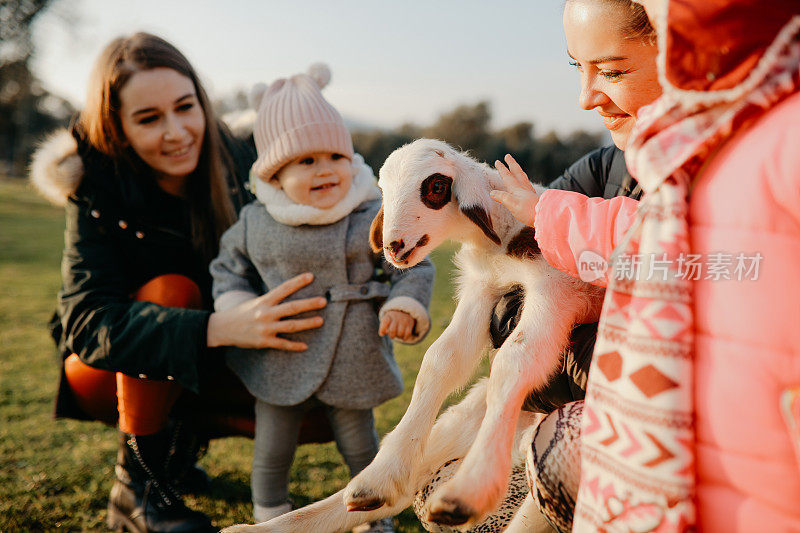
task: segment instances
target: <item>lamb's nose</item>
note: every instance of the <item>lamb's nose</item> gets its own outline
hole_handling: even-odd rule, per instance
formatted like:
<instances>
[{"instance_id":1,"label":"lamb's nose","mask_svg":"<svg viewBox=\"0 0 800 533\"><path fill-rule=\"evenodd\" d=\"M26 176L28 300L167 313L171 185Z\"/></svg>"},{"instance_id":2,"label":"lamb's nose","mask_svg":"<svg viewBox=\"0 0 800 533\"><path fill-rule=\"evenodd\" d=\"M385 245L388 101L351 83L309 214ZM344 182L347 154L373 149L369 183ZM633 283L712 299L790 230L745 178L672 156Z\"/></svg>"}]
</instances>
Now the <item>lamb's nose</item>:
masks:
<instances>
[{"instance_id":1,"label":"lamb's nose","mask_svg":"<svg viewBox=\"0 0 800 533\"><path fill-rule=\"evenodd\" d=\"M387 247L387 248L393 256L397 254L404 246L404 242L402 239L398 241L396 240L391 242Z\"/></svg>"}]
</instances>

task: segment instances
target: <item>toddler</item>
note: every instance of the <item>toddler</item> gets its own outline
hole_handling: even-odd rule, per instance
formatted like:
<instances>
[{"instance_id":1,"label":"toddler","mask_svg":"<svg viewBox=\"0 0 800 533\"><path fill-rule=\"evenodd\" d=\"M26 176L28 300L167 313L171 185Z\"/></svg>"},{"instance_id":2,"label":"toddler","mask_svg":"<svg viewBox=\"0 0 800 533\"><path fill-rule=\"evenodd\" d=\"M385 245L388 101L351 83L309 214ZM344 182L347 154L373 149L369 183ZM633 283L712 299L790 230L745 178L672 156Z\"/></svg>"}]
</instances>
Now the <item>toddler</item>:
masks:
<instances>
[{"instance_id":1,"label":"toddler","mask_svg":"<svg viewBox=\"0 0 800 533\"><path fill-rule=\"evenodd\" d=\"M370 224L380 208L380 193L371 170L353 150L352 141L340 115L319 92L331 78L327 66L313 65L308 74L298 74L253 91L257 115L254 133L258 157L251 170L251 185L258 200L244 207L237 222L222 236L219 256L211 263L215 309L226 309L264 293L295 276L310 271L314 282L293 294L288 300L324 296L329 302L321 312L322 327L287 335L287 340L304 351L230 349L226 360L256 399L256 430L251 484L255 520L262 522L289 511L288 478L304 413L321 404L326 410L338 447L353 476L371 462L379 446L371 408L401 393L403 386L400 371L393 357L391 339L407 343L419 342L429 330L428 308L435 268L427 259L412 269L397 271L370 249L368 239ZM370 531L392 531L390 519L371 525Z\"/></svg>"}]
</instances>

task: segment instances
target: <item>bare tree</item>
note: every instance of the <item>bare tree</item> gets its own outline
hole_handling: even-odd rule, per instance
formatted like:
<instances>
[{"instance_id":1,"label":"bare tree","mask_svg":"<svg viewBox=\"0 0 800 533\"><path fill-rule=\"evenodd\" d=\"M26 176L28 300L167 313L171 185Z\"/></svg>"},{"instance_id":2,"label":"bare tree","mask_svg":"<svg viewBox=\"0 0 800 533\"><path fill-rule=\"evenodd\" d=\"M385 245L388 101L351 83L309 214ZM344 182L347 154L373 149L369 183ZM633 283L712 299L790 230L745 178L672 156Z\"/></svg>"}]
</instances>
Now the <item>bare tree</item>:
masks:
<instances>
[{"instance_id":1,"label":"bare tree","mask_svg":"<svg viewBox=\"0 0 800 533\"><path fill-rule=\"evenodd\" d=\"M421 128L407 123L394 131L374 130L363 132L354 132L353 137L355 148L375 170L379 169L385 159L394 149L417 138L424 137L438 138L464 150L468 150L477 158L491 164L497 159L502 159L506 153L511 153L526 171L532 181L548 183L579 158L602 144L602 135L578 131L561 138L553 131L541 137L535 137L533 124L529 122L520 122L498 131L490 131L491 110L488 102L482 101L472 105L460 105L438 117L432 126Z\"/></svg>"},{"instance_id":2,"label":"bare tree","mask_svg":"<svg viewBox=\"0 0 800 533\"><path fill-rule=\"evenodd\" d=\"M73 111L68 102L44 90L41 84L31 72L29 63L33 52L32 26L36 18L52 4L52 0L0 0L0 174L21 174L37 138L44 132L65 121Z\"/></svg>"}]
</instances>

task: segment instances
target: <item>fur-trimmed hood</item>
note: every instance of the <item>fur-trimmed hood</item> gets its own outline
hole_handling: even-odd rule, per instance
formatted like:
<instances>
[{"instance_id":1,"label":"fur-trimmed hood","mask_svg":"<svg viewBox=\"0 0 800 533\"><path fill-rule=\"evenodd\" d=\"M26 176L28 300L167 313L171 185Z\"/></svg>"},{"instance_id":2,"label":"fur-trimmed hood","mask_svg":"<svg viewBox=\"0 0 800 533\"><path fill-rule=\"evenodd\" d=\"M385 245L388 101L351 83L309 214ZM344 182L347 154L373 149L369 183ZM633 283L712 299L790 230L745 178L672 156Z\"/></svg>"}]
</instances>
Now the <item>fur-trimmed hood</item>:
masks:
<instances>
[{"instance_id":1,"label":"fur-trimmed hood","mask_svg":"<svg viewBox=\"0 0 800 533\"><path fill-rule=\"evenodd\" d=\"M76 192L83 178L84 172L83 162L78 152L78 143L69 130L61 128L47 136L36 150L29 168L29 179L37 191L45 198L55 205L62 206L66 205L68 197Z\"/></svg>"}]
</instances>

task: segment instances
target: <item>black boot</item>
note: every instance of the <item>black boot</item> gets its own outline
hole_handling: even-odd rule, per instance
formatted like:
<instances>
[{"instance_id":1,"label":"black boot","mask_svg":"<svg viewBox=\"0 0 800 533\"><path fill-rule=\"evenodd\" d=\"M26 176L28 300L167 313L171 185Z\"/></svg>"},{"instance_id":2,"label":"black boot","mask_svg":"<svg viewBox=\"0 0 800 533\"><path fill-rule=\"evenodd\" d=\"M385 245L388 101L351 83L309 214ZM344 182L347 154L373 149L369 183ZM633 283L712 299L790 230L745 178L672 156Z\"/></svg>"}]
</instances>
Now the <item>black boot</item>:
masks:
<instances>
[{"instance_id":1,"label":"black boot","mask_svg":"<svg viewBox=\"0 0 800 533\"><path fill-rule=\"evenodd\" d=\"M208 438L199 434L190 423L184 420L176 420L171 422L168 428L170 432L170 442L165 465L167 477L173 486L183 494L197 494L208 490L210 482L207 473L197 463L206 453L208 445Z\"/></svg>"},{"instance_id":2,"label":"black boot","mask_svg":"<svg viewBox=\"0 0 800 533\"><path fill-rule=\"evenodd\" d=\"M193 532L204 533L218 531L212 526L209 518L204 514L186 507L176 489L167 481L166 468L170 439L169 431L163 431L153 435L137 436L120 432L120 446L117 463L115 468L116 480L112 488L108 506L108 526L117 531L127 530L136 533L186 533Z\"/></svg>"}]
</instances>

